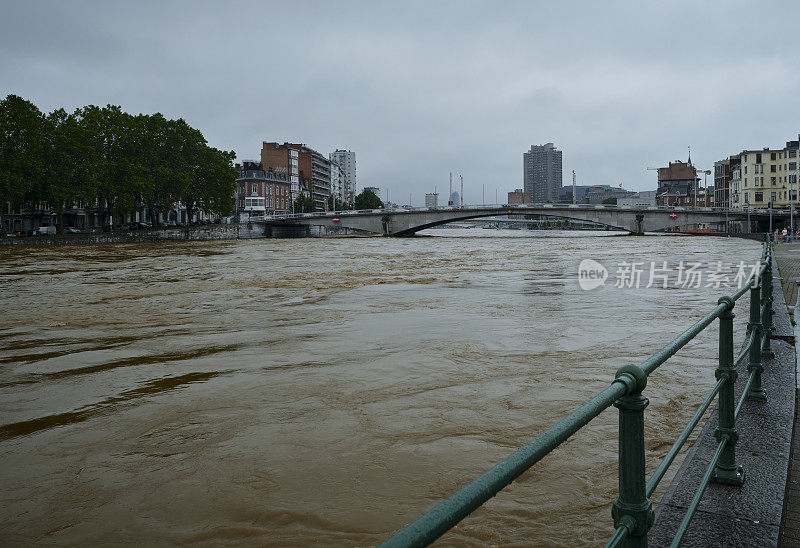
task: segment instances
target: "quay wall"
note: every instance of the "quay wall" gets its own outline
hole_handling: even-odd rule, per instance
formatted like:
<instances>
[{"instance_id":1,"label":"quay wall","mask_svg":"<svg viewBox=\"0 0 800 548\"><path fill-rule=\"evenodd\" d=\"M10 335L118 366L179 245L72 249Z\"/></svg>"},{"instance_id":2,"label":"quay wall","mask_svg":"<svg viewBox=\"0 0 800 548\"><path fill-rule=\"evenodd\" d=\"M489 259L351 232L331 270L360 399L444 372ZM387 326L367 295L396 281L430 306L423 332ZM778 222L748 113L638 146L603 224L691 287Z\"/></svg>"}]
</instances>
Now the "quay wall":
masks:
<instances>
[{"instance_id":1,"label":"quay wall","mask_svg":"<svg viewBox=\"0 0 800 548\"><path fill-rule=\"evenodd\" d=\"M172 241L230 240L239 238L239 224L222 224L220 225L201 225L189 227L183 227L156 229L120 230L109 232L82 234L73 234L13 237L0 237L0 245L9 246L19 245L26 246L92 245L99 244L132 243Z\"/></svg>"}]
</instances>

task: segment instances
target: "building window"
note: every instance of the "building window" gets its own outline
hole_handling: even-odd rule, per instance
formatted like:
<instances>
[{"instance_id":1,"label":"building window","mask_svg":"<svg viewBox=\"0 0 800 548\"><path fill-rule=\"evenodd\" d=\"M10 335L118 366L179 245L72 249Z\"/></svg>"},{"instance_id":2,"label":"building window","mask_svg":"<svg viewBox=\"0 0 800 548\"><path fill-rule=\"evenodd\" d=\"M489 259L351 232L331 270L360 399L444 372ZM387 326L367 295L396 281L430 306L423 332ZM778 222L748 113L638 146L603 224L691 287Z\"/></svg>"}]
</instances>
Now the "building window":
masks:
<instances>
[{"instance_id":1,"label":"building window","mask_svg":"<svg viewBox=\"0 0 800 548\"><path fill-rule=\"evenodd\" d=\"M776 160L776 153L772 152L774 153L771 153L770 158L772 160Z\"/></svg>"},{"instance_id":2,"label":"building window","mask_svg":"<svg viewBox=\"0 0 800 548\"><path fill-rule=\"evenodd\" d=\"M777 171L777 166L774 164L773 163L770 167L770 172L774 172L773 173Z\"/></svg>"},{"instance_id":3,"label":"building window","mask_svg":"<svg viewBox=\"0 0 800 548\"><path fill-rule=\"evenodd\" d=\"M253 194L257 194L258 190L257 187L257 183L252 183L251 188L251 193Z\"/></svg>"},{"instance_id":4,"label":"building window","mask_svg":"<svg viewBox=\"0 0 800 548\"><path fill-rule=\"evenodd\" d=\"M771 185L775 185L776 183L776 177L772 177L770 178L771 184Z\"/></svg>"},{"instance_id":5,"label":"building window","mask_svg":"<svg viewBox=\"0 0 800 548\"><path fill-rule=\"evenodd\" d=\"M788 170L793 171L795 171L797 168L797 163L795 162L790 162L788 165Z\"/></svg>"},{"instance_id":6,"label":"building window","mask_svg":"<svg viewBox=\"0 0 800 548\"><path fill-rule=\"evenodd\" d=\"M763 202L763 192L755 192L755 194L754 201L759 202Z\"/></svg>"}]
</instances>

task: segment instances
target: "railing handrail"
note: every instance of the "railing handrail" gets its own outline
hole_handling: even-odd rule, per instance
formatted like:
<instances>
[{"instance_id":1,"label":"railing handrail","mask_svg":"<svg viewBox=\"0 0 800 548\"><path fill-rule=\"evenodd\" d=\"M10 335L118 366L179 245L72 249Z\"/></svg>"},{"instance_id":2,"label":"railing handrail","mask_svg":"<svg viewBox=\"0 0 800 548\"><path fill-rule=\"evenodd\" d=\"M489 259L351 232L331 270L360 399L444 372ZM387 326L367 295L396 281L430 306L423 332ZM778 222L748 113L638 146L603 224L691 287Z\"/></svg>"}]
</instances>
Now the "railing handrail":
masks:
<instances>
[{"instance_id":1,"label":"railing handrail","mask_svg":"<svg viewBox=\"0 0 800 548\"><path fill-rule=\"evenodd\" d=\"M620 409L620 495L612 507L616 530L607 546L615 546L631 535L645 540L653 520L650 496L716 396L719 400L720 426L717 430L718 448L673 542L673 547L678 545L710 480L741 486L744 472L735 464L735 447L738 436L734 424L746 398L763 398L761 355L769 352L769 335L771 327L772 286L771 245L767 234L759 268L742 288L732 295L720 298L716 307L668 344L641 363L622 366L609 386L486 472L384 541L380 547L427 546L488 500L610 406L614 405ZM719 366L716 371L717 382L646 484L644 480L644 448L643 411L649 401L641 395L650 374L712 323L720 318L720 347ZM733 309L736 303L749 289L751 296L748 342L735 360L733 356ZM748 382L740 401L734 408L733 385L737 377L736 368L749 354L750 360Z\"/></svg>"}]
</instances>

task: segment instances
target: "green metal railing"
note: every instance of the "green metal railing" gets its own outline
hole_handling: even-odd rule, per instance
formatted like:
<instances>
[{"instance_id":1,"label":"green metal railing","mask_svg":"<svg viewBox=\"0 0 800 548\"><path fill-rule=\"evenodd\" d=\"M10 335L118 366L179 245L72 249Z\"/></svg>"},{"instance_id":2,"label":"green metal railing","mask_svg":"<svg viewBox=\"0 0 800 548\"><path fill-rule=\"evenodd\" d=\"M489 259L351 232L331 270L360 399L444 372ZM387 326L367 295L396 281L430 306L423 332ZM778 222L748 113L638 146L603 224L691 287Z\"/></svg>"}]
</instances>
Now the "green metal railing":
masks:
<instances>
[{"instance_id":1,"label":"green metal railing","mask_svg":"<svg viewBox=\"0 0 800 548\"><path fill-rule=\"evenodd\" d=\"M709 406L718 398L719 425L714 433L719 445L671 545L678 546L685 533L709 482L742 486L746 474L736 462L735 448L739 436L736 421L745 399L767 399L761 382L762 356L772 356L769 334L772 330L772 259L770 241L767 234L759 268L742 288L731 296L721 297L714 309L667 345L640 364L628 364L619 368L611 385L495 466L380 544L383 548L427 546L496 494L576 432L612 405L619 409L619 495L611 509L616 531L606 546L647 546L647 534L655 520L650 497ZM642 394L651 373L712 323L719 318L719 360L715 374L717 383L647 482L645 478L644 411L649 402ZM747 343L734 360L733 310L737 301L750 292L750 302ZM734 387L738 374L736 368L748 357L748 380L739 402L735 402Z\"/></svg>"}]
</instances>

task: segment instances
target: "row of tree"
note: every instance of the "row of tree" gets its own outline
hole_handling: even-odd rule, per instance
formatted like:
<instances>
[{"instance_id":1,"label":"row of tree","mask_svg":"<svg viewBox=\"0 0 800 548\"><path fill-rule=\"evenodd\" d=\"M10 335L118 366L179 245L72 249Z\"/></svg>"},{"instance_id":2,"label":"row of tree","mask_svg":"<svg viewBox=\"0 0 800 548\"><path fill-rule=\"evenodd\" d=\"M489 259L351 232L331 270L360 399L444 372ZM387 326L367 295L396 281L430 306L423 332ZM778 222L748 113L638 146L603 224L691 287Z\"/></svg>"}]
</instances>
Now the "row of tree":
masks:
<instances>
[{"instance_id":1,"label":"row of tree","mask_svg":"<svg viewBox=\"0 0 800 548\"><path fill-rule=\"evenodd\" d=\"M372 190L366 189L355 197L353 206L347 203L334 196L330 196L327 201L328 211L356 210L377 209L383 208L384 204ZM314 199L306 194L301 194L294 202L291 210L296 213L313 212L319 209Z\"/></svg>"},{"instance_id":2,"label":"row of tree","mask_svg":"<svg viewBox=\"0 0 800 548\"><path fill-rule=\"evenodd\" d=\"M32 103L15 95L8 95L0 104L0 204L8 202L27 211L36 211L43 202L54 213L62 217L61 228L65 210L81 204L88 209L121 219L125 214L145 208L154 222L178 202L185 206L189 221L198 210L227 215L232 211L232 198L237 172L233 165L235 153L210 147L200 131L188 125L183 119L169 120L160 114L134 115L123 112L119 106L85 106L70 114L61 108L45 115Z\"/></svg>"}]
</instances>

